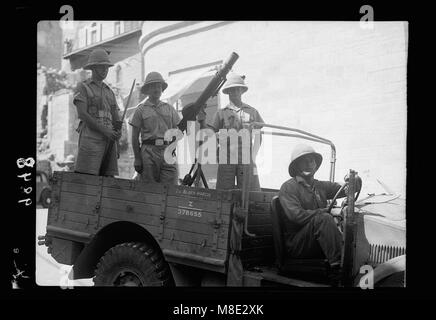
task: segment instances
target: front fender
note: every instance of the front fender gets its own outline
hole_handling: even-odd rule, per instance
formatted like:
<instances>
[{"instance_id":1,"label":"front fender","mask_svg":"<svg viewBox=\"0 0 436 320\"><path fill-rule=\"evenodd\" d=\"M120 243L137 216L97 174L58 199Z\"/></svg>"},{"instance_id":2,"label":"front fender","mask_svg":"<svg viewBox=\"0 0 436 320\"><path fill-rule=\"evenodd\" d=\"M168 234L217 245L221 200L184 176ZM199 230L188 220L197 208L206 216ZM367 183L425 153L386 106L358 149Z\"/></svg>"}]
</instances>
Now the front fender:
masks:
<instances>
[{"instance_id":1,"label":"front fender","mask_svg":"<svg viewBox=\"0 0 436 320\"><path fill-rule=\"evenodd\" d=\"M402 255L391 259L381 264L377 265L373 270L373 271L366 274L359 279L358 287L362 283L369 283L369 277L373 277L373 284L375 284L389 276L395 273L405 271L406 267L406 255Z\"/></svg>"}]
</instances>

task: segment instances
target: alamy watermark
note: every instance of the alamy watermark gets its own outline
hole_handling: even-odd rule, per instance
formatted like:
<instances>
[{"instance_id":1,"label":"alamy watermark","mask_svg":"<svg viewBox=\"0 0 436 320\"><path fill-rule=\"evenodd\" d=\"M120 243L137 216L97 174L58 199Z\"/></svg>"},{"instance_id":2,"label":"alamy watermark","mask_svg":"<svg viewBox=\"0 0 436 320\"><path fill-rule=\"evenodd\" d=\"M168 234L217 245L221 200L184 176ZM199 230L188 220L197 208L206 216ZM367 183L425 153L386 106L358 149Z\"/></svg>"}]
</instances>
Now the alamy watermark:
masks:
<instances>
[{"instance_id":1,"label":"alamy watermark","mask_svg":"<svg viewBox=\"0 0 436 320\"><path fill-rule=\"evenodd\" d=\"M368 265L364 265L360 267L360 274L364 274L360 279L359 283L359 287L362 289L374 289L374 271L372 266Z\"/></svg>"},{"instance_id":2,"label":"alamy watermark","mask_svg":"<svg viewBox=\"0 0 436 320\"><path fill-rule=\"evenodd\" d=\"M72 6L70 5L62 5L60 8L59 13L64 15L60 18L60 20L61 28L65 30L66 29L72 30L74 27L73 23L74 17L74 11Z\"/></svg>"},{"instance_id":3,"label":"alamy watermark","mask_svg":"<svg viewBox=\"0 0 436 320\"><path fill-rule=\"evenodd\" d=\"M164 159L169 164L177 163L182 164L192 163L196 158L199 164L244 164L248 165L251 161L254 163L259 152L261 144L261 129L252 129L244 128L238 131L234 129L220 129L217 133L213 130L209 128L200 129L196 133L195 126L195 121L188 121L188 125L186 138L179 129L168 129L163 137L167 141L173 141L166 149L164 153ZM174 157L174 152L182 139L183 147L182 152L178 152L178 156ZM268 147L266 149L271 148L271 136L264 137L263 140ZM262 157L263 161L267 164L272 163L272 159L265 159L268 157ZM264 150L263 156L267 155L271 158L271 150Z\"/></svg>"},{"instance_id":4,"label":"alamy watermark","mask_svg":"<svg viewBox=\"0 0 436 320\"><path fill-rule=\"evenodd\" d=\"M363 29L373 29L374 27L374 10L372 6L370 5L364 5L360 7L360 11L358 11L362 14L364 14L361 18L359 24L360 22L360 27Z\"/></svg>"}]
</instances>

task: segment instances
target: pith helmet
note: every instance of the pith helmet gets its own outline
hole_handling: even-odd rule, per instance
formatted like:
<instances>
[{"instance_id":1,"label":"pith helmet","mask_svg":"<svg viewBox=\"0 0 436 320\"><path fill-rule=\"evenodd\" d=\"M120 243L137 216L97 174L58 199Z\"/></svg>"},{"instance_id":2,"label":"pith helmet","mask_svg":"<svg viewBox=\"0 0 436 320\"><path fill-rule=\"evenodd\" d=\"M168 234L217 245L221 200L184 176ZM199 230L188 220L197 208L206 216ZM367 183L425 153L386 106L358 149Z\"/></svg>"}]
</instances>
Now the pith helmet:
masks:
<instances>
[{"instance_id":1,"label":"pith helmet","mask_svg":"<svg viewBox=\"0 0 436 320\"><path fill-rule=\"evenodd\" d=\"M234 87L242 87L243 89L243 93L247 91L248 89L244 81L245 77L246 76L241 76L236 74L232 74L227 77L227 80L222 91L224 94L228 94L228 90L227 89Z\"/></svg>"},{"instance_id":2,"label":"pith helmet","mask_svg":"<svg viewBox=\"0 0 436 320\"><path fill-rule=\"evenodd\" d=\"M71 154L67 156L64 161L65 164L71 164L75 162L75 158L74 155Z\"/></svg>"},{"instance_id":3,"label":"pith helmet","mask_svg":"<svg viewBox=\"0 0 436 320\"><path fill-rule=\"evenodd\" d=\"M141 93L146 94L147 94L147 86L152 83L162 83L162 91L164 91L168 86L168 85L164 80L161 74L157 72L150 72L146 77L144 83L141 88Z\"/></svg>"},{"instance_id":4,"label":"pith helmet","mask_svg":"<svg viewBox=\"0 0 436 320\"><path fill-rule=\"evenodd\" d=\"M102 65L113 66L109 58L109 54L104 49L98 48L99 49L95 49L90 53L89 57L88 62L83 68L84 69L91 69L92 66L98 65Z\"/></svg>"},{"instance_id":5,"label":"pith helmet","mask_svg":"<svg viewBox=\"0 0 436 320\"><path fill-rule=\"evenodd\" d=\"M319 168L322 162L322 155L318 153L316 153L314 149L310 146L303 144L298 144L294 149L291 156L291 162L289 166L288 171L291 177L295 177L297 173L298 173L296 167L295 169L296 160L301 157L308 154L312 154L314 155L317 166L316 171Z\"/></svg>"}]
</instances>

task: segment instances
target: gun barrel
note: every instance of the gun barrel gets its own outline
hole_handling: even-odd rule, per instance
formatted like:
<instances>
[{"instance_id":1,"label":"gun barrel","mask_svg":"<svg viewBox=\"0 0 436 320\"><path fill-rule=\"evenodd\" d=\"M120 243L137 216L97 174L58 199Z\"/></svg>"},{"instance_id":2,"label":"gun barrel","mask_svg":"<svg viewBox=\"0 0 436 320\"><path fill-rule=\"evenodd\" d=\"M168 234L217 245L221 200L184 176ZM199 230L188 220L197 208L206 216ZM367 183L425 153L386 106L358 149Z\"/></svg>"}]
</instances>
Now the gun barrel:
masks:
<instances>
[{"instance_id":1,"label":"gun barrel","mask_svg":"<svg viewBox=\"0 0 436 320\"><path fill-rule=\"evenodd\" d=\"M238 60L239 56L237 53L233 52L232 53L228 59L224 62L222 72L223 72L225 76L233 66L236 61Z\"/></svg>"},{"instance_id":2,"label":"gun barrel","mask_svg":"<svg viewBox=\"0 0 436 320\"><path fill-rule=\"evenodd\" d=\"M233 66L240 56L234 52L232 52L228 59L224 62L222 66L217 72L213 79L211 80L206 88L199 97L196 101L195 104L198 108L204 105L207 101L215 92L218 87L223 84L226 79L227 74Z\"/></svg>"},{"instance_id":3,"label":"gun barrel","mask_svg":"<svg viewBox=\"0 0 436 320\"><path fill-rule=\"evenodd\" d=\"M226 81L226 76L235 63L240 56L234 52L232 53L219 69L195 102L184 107L182 111L183 117L179 123L178 126L181 131L186 130L186 125L188 120L195 119L195 116L200 112L201 108L205 105L207 101L211 96L216 95L219 90Z\"/></svg>"}]
</instances>

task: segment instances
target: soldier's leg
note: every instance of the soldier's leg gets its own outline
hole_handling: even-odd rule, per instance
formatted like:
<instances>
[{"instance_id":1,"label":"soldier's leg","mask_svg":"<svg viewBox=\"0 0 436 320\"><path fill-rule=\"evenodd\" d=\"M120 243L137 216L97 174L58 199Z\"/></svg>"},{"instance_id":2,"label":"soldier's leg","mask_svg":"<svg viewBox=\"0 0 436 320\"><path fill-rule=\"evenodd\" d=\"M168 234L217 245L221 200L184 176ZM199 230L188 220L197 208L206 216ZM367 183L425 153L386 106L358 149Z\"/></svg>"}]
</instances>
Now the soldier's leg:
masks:
<instances>
[{"instance_id":1,"label":"soldier's leg","mask_svg":"<svg viewBox=\"0 0 436 320\"><path fill-rule=\"evenodd\" d=\"M237 172L237 165L231 164L220 164L218 165L217 174L217 178L216 189L222 189L226 190L235 188L235 179Z\"/></svg>"},{"instance_id":2,"label":"soldier's leg","mask_svg":"<svg viewBox=\"0 0 436 320\"><path fill-rule=\"evenodd\" d=\"M168 183L172 184L177 185L178 177L177 165L175 164L169 164L165 161L164 156L164 150L166 149L162 149L160 154L160 176L159 178L161 183Z\"/></svg>"},{"instance_id":3,"label":"soldier's leg","mask_svg":"<svg viewBox=\"0 0 436 320\"><path fill-rule=\"evenodd\" d=\"M101 164L106 146L105 140L98 139L91 137L85 137L81 136L78 147L78 152L75 165L75 172L95 175L99 175L100 165Z\"/></svg>"},{"instance_id":4,"label":"soldier's leg","mask_svg":"<svg viewBox=\"0 0 436 320\"><path fill-rule=\"evenodd\" d=\"M169 164L165 161L165 157L164 156L166 147L162 147L160 146L158 147L154 147L154 151L156 162L158 162L159 170L159 175L160 176L156 177L159 182L164 183L168 183L177 185L178 183L178 177L177 166L174 164Z\"/></svg>"},{"instance_id":5,"label":"soldier's leg","mask_svg":"<svg viewBox=\"0 0 436 320\"><path fill-rule=\"evenodd\" d=\"M141 181L148 182L159 182L160 169L159 164L159 160L153 150L154 146L146 145L141 145L141 154L142 158L143 170L141 174Z\"/></svg>"},{"instance_id":6,"label":"soldier's leg","mask_svg":"<svg viewBox=\"0 0 436 320\"><path fill-rule=\"evenodd\" d=\"M170 165L165 163L165 164L162 165L160 172L160 182L164 183L168 183L177 185L177 169L176 165Z\"/></svg>"},{"instance_id":7,"label":"soldier's leg","mask_svg":"<svg viewBox=\"0 0 436 320\"><path fill-rule=\"evenodd\" d=\"M118 176L119 173L118 168L118 156L117 143L114 143L111 154L108 157L108 164L106 168L106 170L103 174L104 176L115 177L113 176Z\"/></svg>"},{"instance_id":8,"label":"soldier's leg","mask_svg":"<svg viewBox=\"0 0 436 320\"><path fill-rule=\"evenodd\" d=\"M323 214L315 215L294 237L288 245L288 253L291 257L300 258L327 258L331 265L337 264L341 259L342 236L336 225L335 221L331 215L325 213Z\"/></svg>"}]
</instances>

